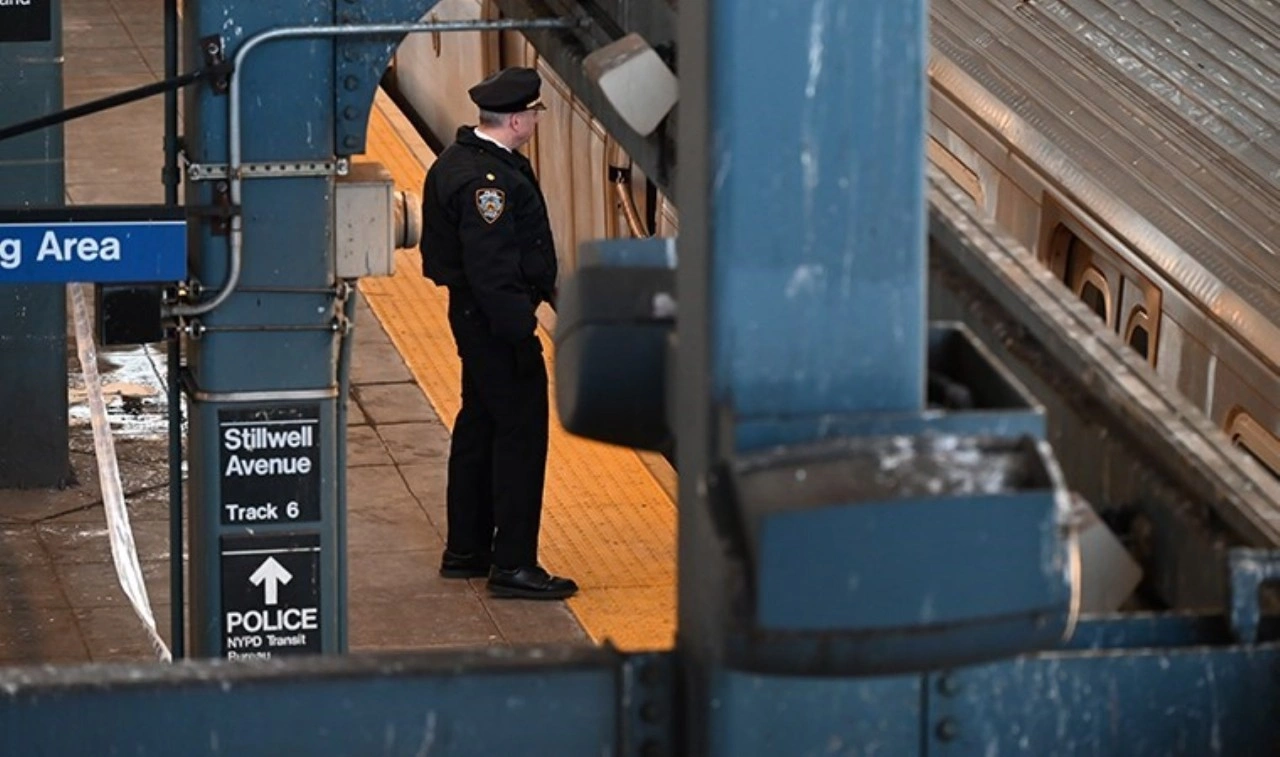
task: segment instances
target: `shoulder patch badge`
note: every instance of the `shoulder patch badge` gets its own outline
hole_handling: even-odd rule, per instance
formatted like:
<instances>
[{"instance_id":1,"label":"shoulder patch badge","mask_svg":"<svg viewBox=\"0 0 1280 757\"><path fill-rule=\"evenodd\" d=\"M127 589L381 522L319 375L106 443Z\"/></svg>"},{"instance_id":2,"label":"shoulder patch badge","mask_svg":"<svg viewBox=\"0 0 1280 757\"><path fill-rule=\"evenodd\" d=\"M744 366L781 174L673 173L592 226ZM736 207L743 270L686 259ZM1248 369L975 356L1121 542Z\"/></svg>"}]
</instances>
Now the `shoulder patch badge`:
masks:
<instances>
[{"instance_id":1,"label":"shoulder patch badge","mask_svg":"<svg viewBox=\"0 0 1280 757\"><path fill-rule=\"evenodd\" d=\"M490 187L477 190L475 197L476 207L480 215L490 225L500 218L505 208L505 193L500 189Z\"/></svg>"}]
</instances>

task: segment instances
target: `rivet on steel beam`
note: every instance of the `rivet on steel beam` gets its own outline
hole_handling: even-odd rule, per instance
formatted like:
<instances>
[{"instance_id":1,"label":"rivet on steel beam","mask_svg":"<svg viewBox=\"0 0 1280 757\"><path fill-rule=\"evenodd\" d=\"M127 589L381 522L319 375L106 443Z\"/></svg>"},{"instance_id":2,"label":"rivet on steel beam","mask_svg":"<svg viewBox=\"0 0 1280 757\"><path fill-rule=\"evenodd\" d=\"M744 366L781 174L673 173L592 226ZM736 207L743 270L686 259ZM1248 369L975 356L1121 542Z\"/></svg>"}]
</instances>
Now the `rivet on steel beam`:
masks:
<instances>
[{"instance_id":1,"label":"rivet on steel beam","mask_svg":"<svg viewBox=\"0 0 1280 757\"><path fill-rule=\"evenodd\" d=\"M937 686L938 692L945 696L953 696L958 692L960 687L958 682L952 674L944 674L938 679Z\"/></svg>"},{"instance_id":2,"label":"rivet on steel beam","mask_svg":"<svg viewBox=\"0 0 1280 757\"><path fill-rule=\"evenodd\" d=\"M955 740L959 734L959 730L958 725L954 719L948 717L940 721L935 729L935 733L938 739L944 742L949 742Z\"/></svg>"},{"instance_id":3,"label":"rivet on steel beam","mask_svg":"<svg viewBox=\"0 0 1280 757\"><path fill-rule=\"evenodd\" d=\"M358 138L354 135L348 135L344 137L343 142L344 146L348 148L353 148L357 147L359 143Z\"/></svg>"},{"instance_id":4,"label":"rivet on steel beam","mask_svg":"<svg viewBox=\"0 0 1280 757\"><path fill-rule=\"evenodd\" d=\"M358 114L357 109L353 106L347 105L343 110L343 115L344 119L349 120L355 120Z\"/></svg>"},{"instance_id":5,"label":"rivet on steel beam","mask_svg":"<svg viewBox=\"0 0 1280 757\"><path fill-rule=\"evenodd\" d=\"M360 83L359 78L353 75L349 75L344 80L344 86L346 90L353 91L357 89Z\"/></svg>"}]
</instances>

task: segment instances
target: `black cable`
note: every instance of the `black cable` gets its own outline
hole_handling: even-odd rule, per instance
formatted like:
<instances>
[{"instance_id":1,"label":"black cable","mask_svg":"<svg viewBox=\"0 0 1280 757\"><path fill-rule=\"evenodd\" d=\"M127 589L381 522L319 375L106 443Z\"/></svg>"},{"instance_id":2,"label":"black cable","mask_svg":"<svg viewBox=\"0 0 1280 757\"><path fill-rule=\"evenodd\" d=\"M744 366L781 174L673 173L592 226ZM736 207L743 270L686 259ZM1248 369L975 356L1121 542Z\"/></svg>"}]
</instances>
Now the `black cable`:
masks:
<instances>
[{"instance_id":1,"label":"black cable","mask_svg":"<svg viewBox=\"0 0 1280 757\"><path fill-rule=\"evenodd\" d=\"M231 70L230 64L220 64L119 93L0 129L0 142L5 140L44 128L64 123L71 120L96 113L169 91L174 91L202 80L227 75Z\"/></svg>"},{"instance_id":2,"label":"black cable","mask_svg":"<svg viewBox=\"0 0 1280 757\"><path fill-rule=\"evenodd\" d=\"M181 332L175 328L170 331L167 340L168 412L170 527L170 644L173 660L186 657L184 544L184 503L181 364ZM164 180L166 205L177 206L179 185L178 164L178 116L176 88L165 91ZM164 16L165 80L176 77L178 66L178 0L165 0Z\"/></svg>"}]
</instances>

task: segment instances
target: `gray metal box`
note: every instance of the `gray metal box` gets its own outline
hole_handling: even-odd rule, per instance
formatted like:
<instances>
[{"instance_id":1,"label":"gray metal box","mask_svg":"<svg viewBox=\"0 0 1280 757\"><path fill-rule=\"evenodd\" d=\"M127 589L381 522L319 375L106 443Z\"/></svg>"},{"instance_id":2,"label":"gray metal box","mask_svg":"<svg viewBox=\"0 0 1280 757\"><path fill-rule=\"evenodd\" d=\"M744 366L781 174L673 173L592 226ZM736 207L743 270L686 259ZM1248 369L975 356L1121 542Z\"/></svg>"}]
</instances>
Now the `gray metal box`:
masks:
<instances>
[{"instance_id":1,"label":"gray metal box","mask_svg":"<svg viewBox=\"0 0 1280 757\"><path fill-rule=\"evenodd\" d=\"M337 274L340 279L350 279L368 276L389 276L394 273L395 255L397 244L393 206L396 200L393 179L385 167L377 163L352 164L346 176L337 176L334 198L335 249Z\"/></svg>"}]
</instances>

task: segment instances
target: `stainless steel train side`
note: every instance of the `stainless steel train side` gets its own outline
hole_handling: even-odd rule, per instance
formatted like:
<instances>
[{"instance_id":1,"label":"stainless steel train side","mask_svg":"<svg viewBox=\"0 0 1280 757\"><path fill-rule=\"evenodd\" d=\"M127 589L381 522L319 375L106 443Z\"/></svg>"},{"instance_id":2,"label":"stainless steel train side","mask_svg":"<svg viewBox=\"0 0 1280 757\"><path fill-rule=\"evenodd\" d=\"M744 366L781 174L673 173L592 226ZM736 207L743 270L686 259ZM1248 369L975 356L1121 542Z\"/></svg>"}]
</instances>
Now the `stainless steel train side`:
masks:
<instances>
[{"instance_id":1,"label":"stainless steel train side","mask_svg":"<svg viewBox=\"0 0 1280 757\"><path fill-rule=\"evenodd\" d=\"M1154 11L1141 1L1037 0L1018 4L933 0L929 155L970 194L984 213L1028 247L1128 345L1274 475L1280 475L1280 268L1277 264L1280 209L1280 88L1280 55L1244 2L1239 13L1226 4L1180 2Z\"/></svg>"}]
</instances>

